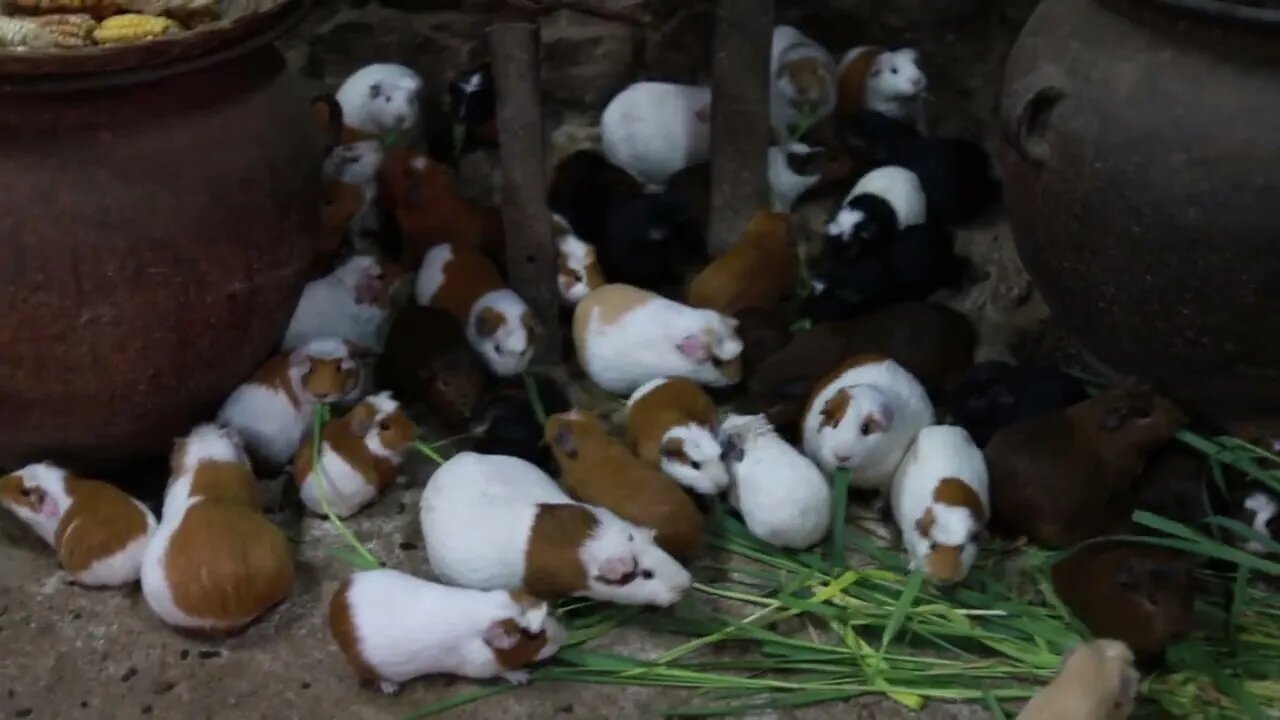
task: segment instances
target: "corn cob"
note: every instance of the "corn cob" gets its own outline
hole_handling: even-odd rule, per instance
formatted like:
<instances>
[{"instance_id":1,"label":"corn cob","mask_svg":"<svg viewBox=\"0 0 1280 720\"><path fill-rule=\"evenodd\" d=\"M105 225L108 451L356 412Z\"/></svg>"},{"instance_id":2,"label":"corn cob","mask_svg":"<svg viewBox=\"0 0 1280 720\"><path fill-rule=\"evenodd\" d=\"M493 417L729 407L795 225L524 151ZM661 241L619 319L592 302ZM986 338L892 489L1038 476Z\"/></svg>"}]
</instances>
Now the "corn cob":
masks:
<instances>
[{"instance_id":1,"label":"corn cob","mask_svg":"<svg viewBox=\"0 0 1280 720\"><path fill-rule=\"evenodd\" d=\"M120 11L120 6L118 0L5 0L6 12L13 14L32 15L79 13L87 14L99 20L110 16Z\"/></svg>"},{"instance_id":2,"label":"corn cob","mask_svg":"<svg viewBox=\"0 0 1280 720\"><path fill-rule=\"evenodd\" d=\"M53 14L31 17L30 22L41 27L52 36L55 46L63 48L76 48L94 45L93 33L98 27L98 22L86 14Z\"/></svg>"},{"instance_id":3,"label":"corn cob","mask_svg":"<svg viewBox=\"0 0 1280 720\"><path fill-rule=\"evenodd\" d=\"M0 48L49 48L55 45L53 36L44 29L27 19L0 16Z\"/></svg>"},{"instance_id":4,"label":"corn cob","mask_svg":"<svg viewBox=\"0 0 1280 720\"><path fill-rule=\"evenodd\" d=\"M142 42L156 38L162 35L182 29L176 22L168 18L131 13L113 16L104 20L93 34L94 40L102 45L109 45Z\"/></svg>"}]
</instances>

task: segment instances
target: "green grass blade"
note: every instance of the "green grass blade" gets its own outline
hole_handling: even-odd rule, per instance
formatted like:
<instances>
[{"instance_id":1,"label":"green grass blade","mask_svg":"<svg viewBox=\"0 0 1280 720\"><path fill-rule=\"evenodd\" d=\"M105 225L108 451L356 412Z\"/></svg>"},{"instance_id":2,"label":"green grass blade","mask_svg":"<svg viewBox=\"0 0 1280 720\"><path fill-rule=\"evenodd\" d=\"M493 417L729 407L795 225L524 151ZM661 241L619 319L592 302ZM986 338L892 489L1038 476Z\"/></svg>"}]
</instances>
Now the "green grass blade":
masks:
<instances>
[{"instance_id":1,"label":"green grass blade","mask_svg":"<svg viewBox=\"0 0 1280 720\"><path fill-rule=\"evenodd\" d=\"M522 374L522 379L533 410L536 417L541 424L545 425L548 417L533 377L530 373L526 372Z\"/></svg>"},{"instance_id":2,"label":"green grass blade","mask_svg":"<svg viewBox=\"0 0 1280 720\"><path fill-rule=\"evenodd\" d=\"M881 654L886 651L890 643L898 633L922 586L924 577L922 572L915 572L909 578L898 601L889 617L882 635L880 649Z\"/></svg>"},{"instance_id":3,"label":"green grass blade","mask_svg":"<svg viewBox=\"0 0 1280 720\"><path fill-rule=\"evenodd\" d=\"M830 567L837 569L842 569L846 566L845 551L845 533L848 508L848 498L851 473L848 469L841 469L836 472L833 478L832 519L829 558Z\"/></svg>"}]
</instances>

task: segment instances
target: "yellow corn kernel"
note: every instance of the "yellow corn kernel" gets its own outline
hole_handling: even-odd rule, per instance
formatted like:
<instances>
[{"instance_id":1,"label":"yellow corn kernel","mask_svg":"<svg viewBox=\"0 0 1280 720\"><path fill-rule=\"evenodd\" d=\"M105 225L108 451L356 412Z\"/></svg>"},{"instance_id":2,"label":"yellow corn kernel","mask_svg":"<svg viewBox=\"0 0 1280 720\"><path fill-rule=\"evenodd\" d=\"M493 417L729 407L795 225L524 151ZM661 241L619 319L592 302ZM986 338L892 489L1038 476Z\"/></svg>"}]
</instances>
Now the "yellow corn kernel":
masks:
<instances>
[{"instance_id":1,"label":"yellow corn kernel","mask_svg":"<svg viewBox=\"0 0 1280 720\"><path fill-rule=\"evenodd\" d=\"M32 17L29 21L41 27L52 36L55 46L63 48L76 48L89 46L94 44L93 33L98 27L98 22L86 14L51 14Z\"/></svg>"},{"instance_id":2,"label":"yellow corn kernel","mask_svg":"<svg viewBox=\"0 0 1280 720\"><path fill-rule=\"evenodd\" d=\"M120 44L146 41L181 29L180 25L168 18L133 13L114 16L103 20L93 35L95 41L103 45Z\"/></svg>"}]
</instances>

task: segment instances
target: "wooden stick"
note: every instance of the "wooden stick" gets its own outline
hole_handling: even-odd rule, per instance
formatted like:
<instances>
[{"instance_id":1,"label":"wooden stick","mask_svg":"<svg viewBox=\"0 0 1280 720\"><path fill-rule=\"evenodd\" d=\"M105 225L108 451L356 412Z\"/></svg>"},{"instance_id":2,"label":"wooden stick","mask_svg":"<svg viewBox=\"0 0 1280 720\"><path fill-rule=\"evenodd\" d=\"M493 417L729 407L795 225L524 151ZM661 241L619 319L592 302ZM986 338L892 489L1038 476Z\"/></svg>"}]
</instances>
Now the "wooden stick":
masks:
<instances>
[{"instance_id":1,"label":"wooden stick","mask_svg":"<svg viewBox=\"0 0 1280 720\"><path fill-rule=\"evenodd\" d=\"M716 3L712 76L711 161L711 212L708 245L712 255L720 255L738 239L756 212L771 208L766 171L766 158L770 137L768 108L771 83L769 77L773 23L773 0L722 0Z\"/></svg>"},{"instance_id":2,"label":"wooden stick","mask_svg":"<svg viewBox=\"0 0 1280 720\"><path fill-rule=\"evenodd\" d=\"M557 252L551 234L544 160L542 118L540 98L539 35L537 22L501 20L490 28L488 37L497 99L496 120L499 134L502 175L502 212L506 231L508 276L514 290L527 301L543 329L535 356L535 362L558 362L561 349L558 294L555 284Z\"/></svg>"}]
</instances>

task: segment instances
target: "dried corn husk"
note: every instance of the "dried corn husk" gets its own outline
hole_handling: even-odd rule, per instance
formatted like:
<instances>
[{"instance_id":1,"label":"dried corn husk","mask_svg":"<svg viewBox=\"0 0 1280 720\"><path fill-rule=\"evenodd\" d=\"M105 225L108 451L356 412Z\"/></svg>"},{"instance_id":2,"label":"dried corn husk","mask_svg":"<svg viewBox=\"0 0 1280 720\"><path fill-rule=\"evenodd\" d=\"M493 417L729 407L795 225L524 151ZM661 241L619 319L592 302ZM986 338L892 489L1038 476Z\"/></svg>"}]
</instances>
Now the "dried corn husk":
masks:
<instances>
[{"instance_id":1,"label":"dried corn husk","mask_svg":"<svg viewBox=\"0 0 1280 720\"><path fill-rule=\"evenodd\" d=\"M76 48L94 45L93 34L100 24L87 14L52 14L32 17L30 21L42 28L52 36L55 46L62 48Z\"/></svg>"},{"instance_id":2,"label":"dried corn husk","mask_svg":"<svg viewBox=\"0 0 1280 720\"><path fill-rule=\"evenodd\" d=\"M93 35L94 40L102 45L109 45L142 42L156 38L162 35L182 29L179 24L168 18L135 13L129 13L110 17L103 21Z\"/></svg>"},{"instance_id":3,"label":"dried corn husk","mask_svg":"<svg viewBox=\"0 0 1280 720\"><path fill-rule=\"evenodd\" d=\"M55 43L53 36L43 28L28 19L0 16L0 48L27 48L36 49L53 47Z\"/></svg>"},{"instance_id":4,"label":"dried corn husk","mask_svg":"<svg viewBox=\"0 0 1280 720\"><path fill-rule=\"evenodd\" d=\"M220 0L119 0L121 6L125 11L168 17L177 21L187 28L192 28L221 19Z\"/></svg>"},{"instance_id":5,"label":"dried corn husk","mask_svg":"<svg viewBox=\"0 0 1280 720\"><path fill-rule=\"evenodd\" d=\"M118 13L121 9L118 0L4 0L5 11L11 14L30 15L61 14L87 14L99 20Z\"/></svg>"}]
</instances>

